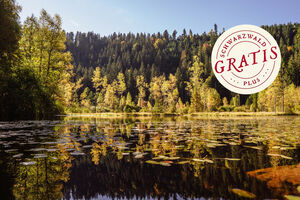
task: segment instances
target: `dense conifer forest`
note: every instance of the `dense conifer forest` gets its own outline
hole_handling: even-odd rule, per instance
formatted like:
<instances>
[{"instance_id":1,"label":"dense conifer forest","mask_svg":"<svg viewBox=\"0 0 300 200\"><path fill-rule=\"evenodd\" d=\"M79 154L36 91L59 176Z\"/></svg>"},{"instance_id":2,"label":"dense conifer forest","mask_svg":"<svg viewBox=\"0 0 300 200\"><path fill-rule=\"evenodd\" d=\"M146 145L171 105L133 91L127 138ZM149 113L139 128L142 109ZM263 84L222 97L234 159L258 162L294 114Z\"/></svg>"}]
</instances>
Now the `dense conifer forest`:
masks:
<instances>
[{"instance_id":1,"label":"dense conifer forest","mask_svg":"<svg viewBox=\"0 0 300 200\"><path fill-rule=\"evenodd\" d=\"M278 77L271 86L258 94L248 95L238 95L227 90L217 81L211 69L211 53L213 46L217 39L224 30L220 31L217 25L212 25L212 30L207 33L194 33L190 30L174 30L171 34L166 30L160 33L113 33L107 37L91 32L85 33L79 32L75 33L62 30L62 22L59 15L52 16L42 9L40 16L29 16L24 22L20 22L19 16L20 8L14 0L2 0L0 7L0 111L0 119L33 118L47 118L56 114L75 112L85 113L112 112L150 112L159 113L163 112L180 114L189 113L219 111L262 111L296 113L300 111L300 23L295 23L261 26L272 34L279 44L282 56L282 65Z\"/></svg>"}]
</instances>

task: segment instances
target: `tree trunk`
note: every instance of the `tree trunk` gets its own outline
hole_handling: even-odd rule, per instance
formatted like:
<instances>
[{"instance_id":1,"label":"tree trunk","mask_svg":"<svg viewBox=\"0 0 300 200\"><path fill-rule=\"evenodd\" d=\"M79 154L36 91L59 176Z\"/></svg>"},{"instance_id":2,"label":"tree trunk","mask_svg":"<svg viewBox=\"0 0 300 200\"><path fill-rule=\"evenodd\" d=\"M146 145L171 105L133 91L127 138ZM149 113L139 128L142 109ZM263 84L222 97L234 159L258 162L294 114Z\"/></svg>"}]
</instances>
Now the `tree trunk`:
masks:
<instances>
[{"instance_id":1,"label":"tree trunk","mask_svg":"<svg viewBox=\"0 0 300 200\"><path fill-rule=\"evenodd\" d=\"M274 93L274 113L276 113L276 95Z\"/></svg>"}]
</instances>

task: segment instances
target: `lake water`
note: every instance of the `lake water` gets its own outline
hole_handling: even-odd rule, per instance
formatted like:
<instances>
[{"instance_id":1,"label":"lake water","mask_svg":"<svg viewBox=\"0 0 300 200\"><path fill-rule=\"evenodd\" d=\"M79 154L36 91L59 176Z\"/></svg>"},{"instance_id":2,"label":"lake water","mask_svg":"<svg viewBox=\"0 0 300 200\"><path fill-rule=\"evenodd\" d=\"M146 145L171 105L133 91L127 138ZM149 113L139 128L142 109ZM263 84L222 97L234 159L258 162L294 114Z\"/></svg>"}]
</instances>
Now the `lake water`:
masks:
<instances>
[{"instance_id":1,"label":"lake water","mask_svg":"<svg viewBox=\"0 0 300 200\"><path fill-rule=\"evenodd\" d=\"M291 116L275 117L227 117L213 118L155 117L99 118L69 118L53 121L30 121L0 122L0 199L154 199L270 199L284 199L285 195L300 196L297 188L300 184L300 118Z\"/></svg>"}]
</instances>

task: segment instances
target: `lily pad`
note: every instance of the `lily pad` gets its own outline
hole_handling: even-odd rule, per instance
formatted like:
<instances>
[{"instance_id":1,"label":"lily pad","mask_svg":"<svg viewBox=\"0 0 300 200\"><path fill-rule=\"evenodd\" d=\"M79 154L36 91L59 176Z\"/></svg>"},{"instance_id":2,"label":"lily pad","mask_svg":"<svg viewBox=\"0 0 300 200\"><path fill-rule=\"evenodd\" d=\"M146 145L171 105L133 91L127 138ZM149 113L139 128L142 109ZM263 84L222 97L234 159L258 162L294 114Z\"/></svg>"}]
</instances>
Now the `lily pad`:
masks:
<instances>
[{"instance_id":1,"label":"lily pad","mask_svg":"<svg viewBox=\"0 0 300 200\"><path fill-rule=\"evenodd\" d=\"M244 147L249 148L255 149L258 150L262 150L263 148L259 146L252 146L244 145Z\"/></svg>"},{"instance_id":2,"label":"lily pad","mask_svg":"<svg viewBox=\"0 0 300 200\"><path fill-rule=\"evenodd\" d=\"M234 161L240 161L242 159L238 158L225 158L225 160Z\"/></svg>"},{"instance_id":3,"label":"lily pad","mask_svg":"<svg viewBox=\"0 0 300 200\"><path fill-rule=\"evenodd\" d=\"M44 154L37 154L33 157L36 158L46 158L48 156Z\"/></svg>"},{"instance_id":4,"label":"lily pad","mask_svg":"<svg viewBox=\"0 0 300 200\"><path fill-rule=\"evenodd\" d=\"M299 196L289 195L285 195L284 197L289 200L300 200L300 197Z\"/></svg>"},{"instance_id":5,"label":"lily pad","mask_svg":"<svg viewBox=\"0 0 300 200\"><path fill-rule=\"evenodd\" d=\"M70 154L74 156L85 155L85 153L77 151L75 152L71 152Z\"/></svg>"},{"instance_id":6,"label":"lily pad","mask_svg":"<svg viewBox=\"0 0 300 200\"><path fill-rule=\"evenodd\" d=\"M162 155L152 158L154 160L160 160L167 159L169 157Z\"/></svg>"},{"instance_id":7,"label":"lily pad","mask_svg":"<svg viewBox=\"0 0 300 200\"><path fill-rule=\"evenodd\" d=\"M188 164L190 162L188 161L181 161L176 164L181 164L179 165L184 164Z\"/></svg>"},{"instance_id":8,"label":"lily pad","mask_svg":"<svg viewBox=\"0 0 300 200\"><path fill-rule=\"evenodd\" d=\"M166 167L171 166L171 164L166 162L167 161L163 161L158 163L163 166L168 166Z\"/></svg>"},{"instance_id":9,"label":"lily pad","mask_svg":"<svg viewBox=\"0 0 300 200\"><path fill-rule=\"evenodd\" d=\"M194 160L192 161L198 162L202 162L213 163L213 161L208 159L199 159L195 158L191 160Z\"/></svg>"},{"instance_id":10,"label":"lily pad","mask_svg":"<svg viewBox=\"0 0 300 200\"><path fill-rule=\"evenodd\" d=\"M288 156L282 155L281 156L281 157L287 159L292 160L293 158Z\"/></svg>"},{"instance_id":11,"label":"lily pad","mask_svg":"<svg viewBox=\"0 0 300 200\"><path fill-rule=\"evenodd\" d=\"M151 160L147 160L146 163L151 164L160 164L160 162L155 161Z\"/></svg>"},{"instance_id":12,"label":"lily pad","mask_svg":"<svg viewBox=\"0 0 300 200\"><path fill-rule=\"evenodd\" d=\"M18 154L14 155L13 154L13 158L19 158L23 156L23 153Z\"/></svg>"},{"instance_id":13,"label":"lily pad","mask_svg":"<svg viewBox=\"0 0 300 200\"><path fill-rule=\"evenodd\" d=\"M47 152L54 152L59 150L55 148L54 148L52 149L47 149Z\"/></svg>"},{"instance_id":14,"label":"lily pad","mask_svg":"<svg viewBox=\"0 0 300 200\"><path fill-rule=\"evenodd\" d=\"M204 161L208 163L214 163L213 160L205 159Z\"/></svg>"},{"instance_id":15,"label":"lily pad","mask_svg":"<svg viewBox=\"0 0 300 200\"><path fill-rule=\"evenodd\" d=\"M26 166L31 165L33 165L37 163L34 161L30 161L28 162L21 162L21 164Z\"/></svg>"},{"instance_id":16,"label":"lily pad","mask_svg":"<svg viewBox=\"0 0 300 200\"><path fill-rule=\"evenodd\" d=\"M133 158L139 159L144 157L144 155L143 154L139 154L137 155Z\"/></svg>"},{"instance_id":17,"label":"lily pad","mask_svg":"<svg viewBox=\"0 0 300 200\"><path fill-rule=\"evenodd\" d=\"M164 159L171 160L177 160L181 158L179 157L168 157Z\"/></svg>"},{"instance_id":18,"label":"lily pad","mask_svg":"<svg viewBox=\"0 0 300 200\"><path fill-rule=\"evenodd\" d=\"M241 197L248 198L252 198L252 199L256 197L256 195L252 193L245 190L235 188L231 190L233 191L232 192L236 194Z\"/></svg>"}]
</instances>

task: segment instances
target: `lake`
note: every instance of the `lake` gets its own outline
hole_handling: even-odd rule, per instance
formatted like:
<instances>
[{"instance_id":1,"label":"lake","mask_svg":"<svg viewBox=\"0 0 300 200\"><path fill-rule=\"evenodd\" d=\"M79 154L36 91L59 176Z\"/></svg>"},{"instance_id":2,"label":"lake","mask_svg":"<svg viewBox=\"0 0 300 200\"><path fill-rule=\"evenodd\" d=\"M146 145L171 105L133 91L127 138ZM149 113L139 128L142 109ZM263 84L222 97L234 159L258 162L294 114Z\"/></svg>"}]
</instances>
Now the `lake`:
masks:
<instances>
[{"instance_id":1,"label":"lake","mask_svg":"<svg viewBox=\"0 0 300 200\"><path fill-rule=\"evenodd\" d=\"M129 117L87 118L66 117L58 120L46 121L26 121L0 122L0 199L157 199L284 199L285 195L300 196L299 190L300 180L300 118L296 116L237 117L201 117L197 118L177 117L149 117L127 116Z\"/></svg>"}]
</instances>

